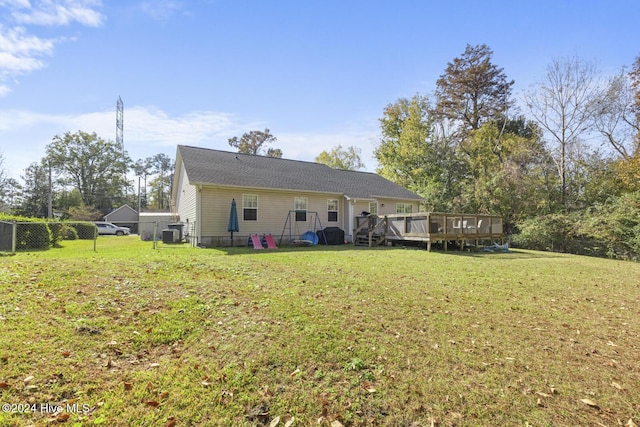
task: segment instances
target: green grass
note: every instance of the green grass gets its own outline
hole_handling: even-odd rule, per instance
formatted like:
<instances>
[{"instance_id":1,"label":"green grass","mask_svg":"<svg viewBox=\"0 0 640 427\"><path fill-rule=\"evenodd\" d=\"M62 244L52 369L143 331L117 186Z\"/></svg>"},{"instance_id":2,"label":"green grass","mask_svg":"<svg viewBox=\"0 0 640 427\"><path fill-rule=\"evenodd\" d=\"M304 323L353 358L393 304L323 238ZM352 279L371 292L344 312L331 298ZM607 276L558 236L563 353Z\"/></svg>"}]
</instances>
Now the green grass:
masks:
<instances>
[{"instance_id":1,"label":"green grass","mask_svg":"<svg viewBox=\"0 0 640 427\"><path fill-rule=\"evenodd\" d=\"M293 419L293 426L329 425L336 420L346 426L567 426L615 426L640 421L640 264L549 253L522 251L506 254L440 253L398 248L356 249L349 247L280 248L276 251L256 251L244 248L208 250L169 245L157 250L133 237L99 239L97 253L83 241L63 242L63 248L0 258L0 401L4 404L57 405L76 404L88 410L56 416L44 413L0 413L0 425L94 425L125 426L268 425L278 416L281 427Z\"/></svg>"}]
</instances>

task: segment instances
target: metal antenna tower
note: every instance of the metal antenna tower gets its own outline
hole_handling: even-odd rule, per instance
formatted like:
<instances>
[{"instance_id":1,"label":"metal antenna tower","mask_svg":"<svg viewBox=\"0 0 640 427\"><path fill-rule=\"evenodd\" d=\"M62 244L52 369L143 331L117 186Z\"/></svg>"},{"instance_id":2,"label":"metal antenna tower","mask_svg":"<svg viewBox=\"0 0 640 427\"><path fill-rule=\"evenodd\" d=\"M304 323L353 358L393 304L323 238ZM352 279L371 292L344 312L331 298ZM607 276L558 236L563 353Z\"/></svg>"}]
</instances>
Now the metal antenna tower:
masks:
<instances>
[{"instance_id":1,"label":"metal antenna tower","mask_svg":"<svg viewBox=\"0 0 640 427\"><path fill-rule=\"evenodd\" d=\"M123 132L123 101L119 95L116 105L116 143L123 152L124 156Z\"/></svg>"},{"instance_id":2,"label":"metal antenna tower","mask_svg":"<svg viewBox=\"0 0 640 427\"><path fill-rule=\"evenodd\" d=\"M127 179L126 176L127 171L127 167L124 161L126 159L124 147L123 136L123 101L119 95L116 105L116 144L122 152L123 168L123 179L125 184L123 189L123 193L125 196L127 191L126 186Z\"/></svg>"}]
</instances>

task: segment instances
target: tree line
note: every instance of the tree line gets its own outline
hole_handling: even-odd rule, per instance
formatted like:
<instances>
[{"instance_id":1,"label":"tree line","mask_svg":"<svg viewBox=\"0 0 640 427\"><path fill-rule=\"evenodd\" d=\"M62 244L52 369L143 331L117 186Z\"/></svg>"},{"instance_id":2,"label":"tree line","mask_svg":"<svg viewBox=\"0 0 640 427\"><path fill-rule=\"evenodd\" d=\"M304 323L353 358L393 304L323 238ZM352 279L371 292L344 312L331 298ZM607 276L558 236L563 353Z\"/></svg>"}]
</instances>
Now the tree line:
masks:
<instances>
[{"instance_id":1,"label":"tree line","mask_svg":"<svg viewBox=\"0 0 640 427\"><path fill-rule=\"evenodd\" d=\"M175 162L163 152L134 162L122 147L112 141L103 139L96 134L79 131L55 136L45 149L45 154L40 160L29 165L21 176L23 184L7 176L3 165L4 159L0 154L0 209L24 217L46 218L52 216L82 220L98 220L115 208L127 204L135 208L165 211L169 209ZM238 152L282 158L282 150L275 148L266 149L266 145L276 142L277 138L267 129L264 131L253 131L229 139L229 145L238 149ZM130 179L132 173L137 179Z\"/></svg>"},{"instance_id":2,"label":"tree line","mask_svg":"<svg viewBox=\"0 0 640 427\"><path fill-rule=\"evenodd\" d=\"M467 46L463 54L450 62L436 83L436 90L430 97L417 94L410 99L400 99L386 106L380 119L381 137L374 154L379 164L377 173L420 194L425 200L424 210L435 211L502 214L507 230L520 245L538 249L549 249L637 259L640 251L640 56L628 71L624 68L614 76L601 77L594 62L575 57L555 59L548 65L545 78L517 100L512 93L514 82L494 63L492 50L486 45Z\"/></svg>"},{"instance_id":3,"label":"tree line","mask_svg":"<svg viewBox=\"0 0 640 427\"><path fill-rule=\"evenodd\" d=\"M79 131L55 136L45 149L45 154L39 161L33 162L23 171L22 184L13 179L0 186L3 190L5 209L18 216L44 218L52 216L82 220L98 220L115 208L127 204L134 208L165 210L169 208L171 185L173 177L173 160L165 154L161 153L134 162L118 144L100 137L95 133ZM138 183L130 179L130 171L138 178Z\"/></svg>"}]
</instances>

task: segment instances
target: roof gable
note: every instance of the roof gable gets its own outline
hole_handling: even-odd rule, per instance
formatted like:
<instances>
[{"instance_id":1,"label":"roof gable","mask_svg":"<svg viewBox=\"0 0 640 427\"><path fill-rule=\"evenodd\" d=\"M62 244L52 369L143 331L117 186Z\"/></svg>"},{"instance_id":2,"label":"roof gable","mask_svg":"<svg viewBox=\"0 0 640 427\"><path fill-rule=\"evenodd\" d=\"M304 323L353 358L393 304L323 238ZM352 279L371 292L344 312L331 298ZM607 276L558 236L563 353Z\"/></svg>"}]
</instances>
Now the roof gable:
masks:
<instances>
[{"instance_id":1,"label":"roof gable","mask_svg":"<svg viewBox=\"0 0 640 427\"><path fill-rule=\"evenodd\" d=\"M197 184L302 191L331 193L343 195L352 198L377 198L381 197L403 199L422 200L420 196L374 173L333 169L324 164L238 153L179 145L177 159L181 160L190 184Z\"/></svg>"},{"instance_id":2,"label":"roof gable","mask_svg":"<svg viewBox=\"0 0 640 427\"><path fill-rule=\"evenodd\" d=\"M124 220L137 217L138 212L127 204L125 204L113 210L104 216L104 219L108 221L111 220L115 220L124 219Z\"/></svg>"}]
</instances>

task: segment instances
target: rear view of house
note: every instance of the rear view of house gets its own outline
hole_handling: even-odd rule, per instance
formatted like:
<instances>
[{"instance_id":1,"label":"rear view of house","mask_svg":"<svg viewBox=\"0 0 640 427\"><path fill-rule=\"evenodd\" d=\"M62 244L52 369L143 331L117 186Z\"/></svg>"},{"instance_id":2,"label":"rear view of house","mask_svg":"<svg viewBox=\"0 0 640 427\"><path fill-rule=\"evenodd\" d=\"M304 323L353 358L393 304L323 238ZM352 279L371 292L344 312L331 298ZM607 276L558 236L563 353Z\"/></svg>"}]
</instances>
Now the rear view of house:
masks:
<instances>
[{"instance_id":1,"label":"rear view of house","mask_svg":"<svg viewBox=\"0 0 640 427\"><path fill-rule=\"evenodd\" d=\"M351 242L355 217L365 212L377 215L418 212L421 197L374 173L333 169L323 164L214 150L180 145L177 150L174 182L172 190L172 209L186 225L186 229L192 243L204 246L231 245L227 227L232 200L236 200L240 230L234 236L238 243L244 243L250 234L271 234L278 237L284 232L287 241L292 233L295 239L305 232L320 227L338 227L345 231L345 239Z\"/></svg>"}]
</instances>

